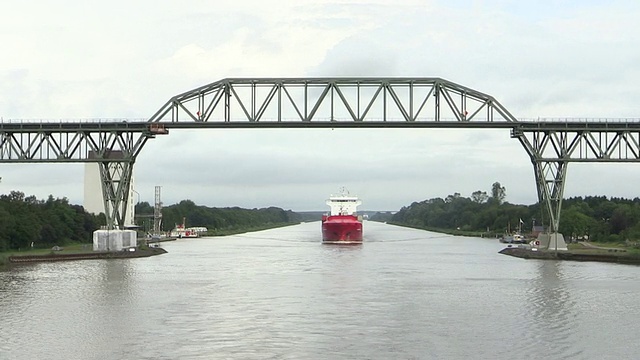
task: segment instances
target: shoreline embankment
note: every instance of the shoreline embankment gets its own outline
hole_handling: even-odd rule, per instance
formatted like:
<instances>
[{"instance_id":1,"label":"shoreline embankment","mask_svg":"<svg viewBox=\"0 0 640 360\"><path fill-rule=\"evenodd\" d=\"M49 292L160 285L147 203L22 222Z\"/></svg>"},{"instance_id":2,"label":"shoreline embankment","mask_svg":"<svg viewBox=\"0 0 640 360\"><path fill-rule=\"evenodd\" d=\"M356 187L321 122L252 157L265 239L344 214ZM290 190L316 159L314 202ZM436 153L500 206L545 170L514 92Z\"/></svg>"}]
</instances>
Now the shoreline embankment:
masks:
<instances>
[{"instance_id":1,"label":"shoreline embankment","mask_svg":"<svg viewBox=\"0 0 640 360\"><path fill-rule=\"evenodd\" d=\"M112 259L135 258L148 257L168 253L165 249L158 247L151 247L146 249L136 248L132 251L130 250L126 250L114 252L100 251L96 251L76 253L70 253L66 254L62 253L55 253L36 255L13 255L8 257L9 264L61 261L80 260L103 259Z\"/></svg>"},{"instance_id":2,"label":"shoreline embankment","mask_svg":"<svg viewBox=\"0 0 640 360\"><path fill-rule=\"evenodd\" d=\"M640 265L640 254L634 252L630 253L623 249L609 249L565 250L536 250L529 248L512 246L503 249L498 253L520 258L527 259L558 260L603 262Z\"/></svg>"}]
</instances>

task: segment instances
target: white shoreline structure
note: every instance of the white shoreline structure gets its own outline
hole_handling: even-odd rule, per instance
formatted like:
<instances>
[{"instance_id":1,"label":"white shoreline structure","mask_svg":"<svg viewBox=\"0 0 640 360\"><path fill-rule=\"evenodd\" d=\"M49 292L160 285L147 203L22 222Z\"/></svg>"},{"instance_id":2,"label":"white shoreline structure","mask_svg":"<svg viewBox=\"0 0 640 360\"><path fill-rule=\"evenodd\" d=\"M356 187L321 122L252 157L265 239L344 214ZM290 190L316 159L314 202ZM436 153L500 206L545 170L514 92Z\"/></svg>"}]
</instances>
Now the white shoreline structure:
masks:
<instances>
[{"instance_id":1,"label":"white shoreline structure","mask_svg":"<svg viewBox=\"0 0 640 360\"><path fill-rule=\"evenodd\" d=\"M96 230L93 234L93 251L120 251L131 248L137 247L137 232L133 230Z\"/></svg>"},{"instance_id":2,"label":"white shoreline structure","mask_svg":"<svg viewBox=\"0 0 640 360\"><path fill-rule=\"evenodd\" d=\"M195 238L201 236L202 233L205 233L209 230L205 227L193 227L185 228L178 225L174 229L169 232L169 237L184 238Z\"/></svg>"},{"instance_id":3,"label":"white shoreline structure","mask_svg":"<svg viewBox=\"0 0 640 360\"><path fill-rule=\"evenodd\" d=\"M536 240L530 242L531 249L535 251L542 250L553 251L551 250L563 251L567 251L568 249L566 242L565 242L563 234L555 232L557 233L543 233L539 234Z\"/></svg>"}]
</instances>

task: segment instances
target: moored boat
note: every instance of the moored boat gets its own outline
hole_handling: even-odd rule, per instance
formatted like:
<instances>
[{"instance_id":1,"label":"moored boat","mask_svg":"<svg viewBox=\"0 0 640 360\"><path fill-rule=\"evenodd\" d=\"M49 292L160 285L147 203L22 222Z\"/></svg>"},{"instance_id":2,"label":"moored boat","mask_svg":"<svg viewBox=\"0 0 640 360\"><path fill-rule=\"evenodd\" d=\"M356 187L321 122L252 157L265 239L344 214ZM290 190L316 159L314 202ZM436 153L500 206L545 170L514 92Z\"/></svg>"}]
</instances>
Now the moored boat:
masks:
<instances>
[{"instance_id":1,"label":"moored boat","mask_svg":"<svg viewBox=\"0 0 640 360\"><path fill-rule=\"evenodd\" d=\"M363 235L362 218L357 215L356 209L361 203L357 196L352 196L343 188L339 195L331 195L325 203L330 206L330 212L322 217L322 233L323 243L328 244L360 244L363 240Z\"/></svg>"},{"instance_id":2,"label":"moored boat","mask_svg":"<svg viewBox=\"0 0 640 360\"><path fill-rule=\"evenodd\" d=\"M500 240L500 242L504 243L523 244L528 243L528 241L525 236L520 234L521 233L516 233L512 234L508 234L503 236Z\"/></svg>"},{"instance_id":3,"label":"moored boat","mask_svg":"<svg viewBox=\"0 0 640 360\"><path fill-rule=\"evenodd\" d=\"M515 233L511 233L511 227L509 222L507 233L501 237L500 242L505 243L520 244L524 244L528 243L528 242L527 238L523 235L521 234L522 230L522 224L524 223L522 219L520 219L518 229Z\"/></svg>"},{"instance_id":4,"label":"moored boat","mask_svg":"<svg viewBox=\"0 0 640 360\"><path fill-rule=\"evenodd\" d=\"M170 232L170 237L179 238L198 238L201 232L205 232L208 230L205 228L185 228L185 220L183 217L183 224L176 224L175 228Z\"/></svg>"}]
</instances>

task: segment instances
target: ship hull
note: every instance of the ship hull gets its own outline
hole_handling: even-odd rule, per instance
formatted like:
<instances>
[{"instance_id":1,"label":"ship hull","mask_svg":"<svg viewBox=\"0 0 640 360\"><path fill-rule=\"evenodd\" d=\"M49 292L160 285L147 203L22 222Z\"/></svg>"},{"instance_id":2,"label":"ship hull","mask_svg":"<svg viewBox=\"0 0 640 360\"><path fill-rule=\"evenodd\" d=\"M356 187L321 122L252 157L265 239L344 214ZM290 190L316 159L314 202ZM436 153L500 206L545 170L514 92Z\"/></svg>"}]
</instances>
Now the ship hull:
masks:
<instances>
[{"instance_id":1,"label":"ship hull","mask_svg":"<svg viewBox=\"0 0 640 360\"><path fill-rule=\"evenodd\" d=\"M358 244L362 243L363 237L362 223L356 216L350 215L338 215L334 216L324 216L322 220L322 231L323 243L330 244Z\"/></svg>"}]
</instances>

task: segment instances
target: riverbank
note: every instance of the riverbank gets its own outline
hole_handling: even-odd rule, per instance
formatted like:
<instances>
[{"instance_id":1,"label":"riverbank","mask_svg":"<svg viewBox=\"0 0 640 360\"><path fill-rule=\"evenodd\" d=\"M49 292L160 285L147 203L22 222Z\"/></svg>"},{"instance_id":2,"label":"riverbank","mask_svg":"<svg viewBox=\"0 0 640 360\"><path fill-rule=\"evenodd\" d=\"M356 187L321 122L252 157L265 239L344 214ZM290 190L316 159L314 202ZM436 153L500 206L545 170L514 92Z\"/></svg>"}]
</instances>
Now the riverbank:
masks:
<instances>
[{"instance_id":1,"label":"riverbank","mask_svg":"<svg viewBox=\"0 0 640 360\"><path fill-rule=\"evenodd\" d=\"M409 228L423 230L445 234L457 236L473 237L484 238L493 238L498 239L504 235L503 233L494 232L472 231L452 229L436 228L432 227L416 226L409 225L401 223L393 222L386 222L387 224Z\"/></svg>"},{"instance_id":2,"label":"riverbank","mask_svg":"<svg viewBox=\"0 0 640 360\"><path fill-rule=\"evenodd\" d=\"M558 260L581 261L590 261L629 264L633 264L640 265L640 253L636 250L629 250L621 248L606 248L589 245L580 244L578 248L571 248L565 251L541 251L526 247L511 246L501 250L499 253L520 258L527 259Z\"/></svg>"},{"instance_id":3,"label":"riverbank","mask_svg":"<svg viewBox=\"0 0 640 360\"><path fill-rule=\"evenodd\" d=\"M0 269L8 267L15 264L42 262L83 260L102 259L116 259L139 258L159 255L167 253L165 249L158 247L140 247L111 252L103 251L93 251L89 250L81 251L75 250L50 252L45 254L39 254L32 252L28 252L18 255L2 255L3 260L0 263Z\"/></svg>"},{"instance_id":4,"label":"riverbank","mask_svg":"<svg viewBox=\"0 0 640 360\"><path fill-rule=\"evenodd\" d=\"M640 265L640 250L635 248L628 247L620 245L619 247L604 246L587 242L576 243L568 244L569 250L563 251L537 251L526 245L509 245L498 253L502 254L527 259L559 260L604 262ZM415 226L411 226L404 224L388 222L393 225L424 230L452 235L489 238L499 238L498 234L494 233L485 233L445 229L428 228Z\"/></svg>"},{"instance_id":5,"label":"riverbank","mask_svg":"<svg viewBox=\"0 0 640 360\"><path fill-rule=\"evenodd\" d=\"M65 247L60 250L42 249L38 249L0 253L0 270L6 269L13 264L38 262L55 261L83 260L98 259L133 258L153 256L168 253L160 247L147 247L144 245L137 248L133 251L111 252L93 252L91 244L74 244ZM258 231L289 226L299 224L297 223L278 223L250 227L219 230L212 230L202 235L202 237L218 237ZM175 237L163 237L158 239L142 238L138 238L138 243L143 244L147 243L154 244L161 242L179 240Z\"/></svg>"}]
</instances>

